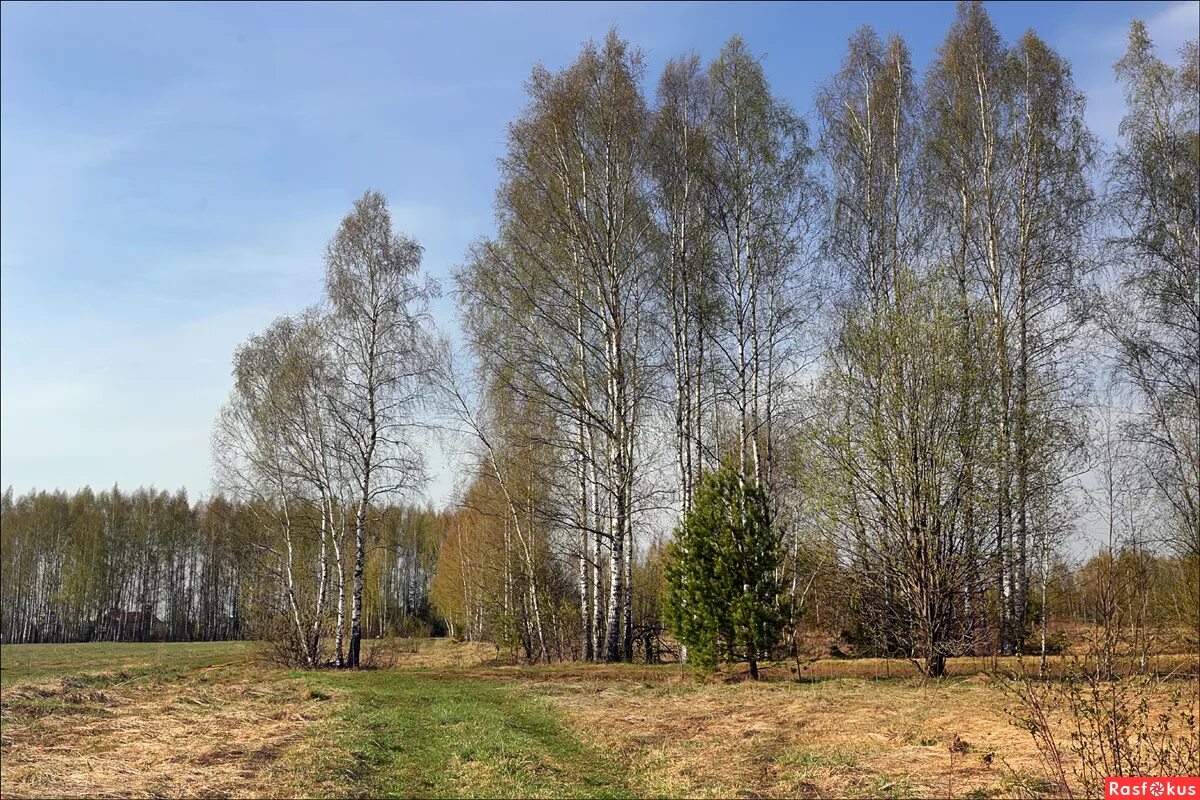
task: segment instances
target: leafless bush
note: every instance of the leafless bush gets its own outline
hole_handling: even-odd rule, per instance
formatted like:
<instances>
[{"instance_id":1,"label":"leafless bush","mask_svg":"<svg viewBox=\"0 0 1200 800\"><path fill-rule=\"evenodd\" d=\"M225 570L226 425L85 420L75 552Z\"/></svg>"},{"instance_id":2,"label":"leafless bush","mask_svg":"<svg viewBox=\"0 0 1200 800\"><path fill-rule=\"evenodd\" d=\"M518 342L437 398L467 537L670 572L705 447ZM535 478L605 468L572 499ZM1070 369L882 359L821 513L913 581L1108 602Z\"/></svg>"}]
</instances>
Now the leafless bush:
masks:
<instances>
[{"instance_id":1,"label":"leafless bush","mask_svg":"<svg viewBox=\"0 0 1200 800\"><path fill-rule=\"evenodd\" d=\"M365 669L391 669L396 666L400 653L405 652L415 653L417 648L417 641L410 639L398 639L389 637L378 639L368 640L366 652L361 659L360 668Z\"/></svg>"},{"instance_id":2,"label":"leafless bush","mask_svg":"<svg viewBox=\"0 0 1200 800\"><path fill-rule=\"evenodd\" d=\"M1158 676L1142 670L1141 641L1126 641L1110 631L1102 631L1082 657L1071 657L1062 675L1014 676L1006 685L1016 703L1007 710L1013 723L1030 731L1060 796L1075 797L1078 789L1087 797L1103 795L1105 777L1124 775L1188 775L1200 772L1200 732L1197 727L1197 705L1200 700L1200 674Z\"/></svg>"},{"instance_id":3,"label":"leafless bush","mask_svg":"<svg viewBox=\"0 0 1200 800\"><path fill-rule=\"evenodd\" d=\"M283 612L265 615L251 624L248 629L251 637L256 643L256 649L259 659L271 665L289 668L309 668L308 654L304 645L297 638L294 625ZM333 660L328 651L321 647L314 662L317 667L327 665ZM327 638L322 630L318 641L323 641Z\"/></svg>"},{"instance_id":4,"label":"leafless bush","mask_svg":"<svg viewBox=\"0 0 1200 800\"><path fill-rule=\"evenodd\" d=\"M389 629L392 636L402 638L423 639L433 637L433 627L429 621L413 616L407 616Z\"/></svg>"}]
</instances>

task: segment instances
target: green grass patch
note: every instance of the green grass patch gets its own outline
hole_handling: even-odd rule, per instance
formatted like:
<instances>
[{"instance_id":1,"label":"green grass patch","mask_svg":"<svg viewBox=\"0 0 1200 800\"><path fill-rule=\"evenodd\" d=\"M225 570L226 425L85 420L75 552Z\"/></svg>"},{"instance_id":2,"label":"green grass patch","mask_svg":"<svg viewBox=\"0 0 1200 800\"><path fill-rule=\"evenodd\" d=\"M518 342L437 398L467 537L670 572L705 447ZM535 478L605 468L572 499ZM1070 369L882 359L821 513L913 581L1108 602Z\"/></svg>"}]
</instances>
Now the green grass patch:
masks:
<instances>
[{"instance_id":1,"label":"green grass patch","mask_svg":"<svg viewBox=\"0 0 1200 800\"><path fill-rule=\"evenodd\" d=\"M563 726L544 702L521 693L520 688L508 683L384 671L369 671L354 673L304 673L311 691L333 696L339 705L333 719L317 735L333 735L339 746L325 749L318 765L319 784L331 793L365 796L444 797L626 797L638 794L626 775L602 753L584 743Z\"/></svg>"},{"instance_id":2,"label":"green grass patch","mask_svg":"<svg viewBox=\"0 0 1200 800\"><path fill-rule=\"evenodd\" d=\"M0 686L5 687L23 683L38 682L59 677L103 673L148 674L163 675L222 664L242 664L252 655L254 643L237 641L233 642L160 643L104 643L0 645Z\"/></svg>"},{"instance_id":3,"label":"green grass patch","mask_svg":"<svg viewBox=\"0 0 1200 800\"><path fill-rule=\"evenodd\" d=\"M823 774L852 770L857 766L857 760L853 754L838 750L827 752L816 752L802 748L792 748L784 752L776 761L781 771L795 772L798 777L809 780L819 777Z\"/></svg>"}]
</instances>

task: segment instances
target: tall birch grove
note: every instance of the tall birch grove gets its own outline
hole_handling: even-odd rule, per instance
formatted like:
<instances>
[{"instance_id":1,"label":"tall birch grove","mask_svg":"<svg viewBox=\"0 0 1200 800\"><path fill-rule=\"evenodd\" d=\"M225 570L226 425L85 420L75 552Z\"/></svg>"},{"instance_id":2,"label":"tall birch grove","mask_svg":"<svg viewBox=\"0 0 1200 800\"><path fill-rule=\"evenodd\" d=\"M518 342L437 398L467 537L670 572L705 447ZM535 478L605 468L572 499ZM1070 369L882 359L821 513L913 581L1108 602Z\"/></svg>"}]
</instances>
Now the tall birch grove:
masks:
<instances>
[{"instance_id":1,"label":"tall birch grove","mask_svg":"<svg viewBox=\"0 0 1200 800\"><path fill-rule=\"evenodd\" d=\"M631 578L640 495L638 433L643 431L650 385L654 377L653 331L645 313L653 288L652 260L655 230L646 192L650 117L639 87L643 69L641 56L613 33L601 45L589 44L575 63L557 74L538 67L528 82L529 103L522 116L512 124L497 198L499 238L478 243L456 281L464 302L467 336L490 393L508 395L543 422L540 435L562 453L561 470L545 477L562 509L561 527L573 529L584 653L609 662L632 656ZM490 477L502 484L498 469Z\"/></svg>"},{"instance_id":2,"label":"tall birch grove","mask_svg":"<svg viewBox=\"0 0 1200 800\"><path fill-rule=\"evenodd\" d=\"M1111 241L1116 282L1103 316L1103 326L1114 342L1112 369L1117 380L1134 395L1138 404L1125 432L1138 447L1149 487L1162 502L1170 522L1161 534L1165 544L1193 562L1200 557L1200 338L1200 167L1197 163L1200 133L1197 91L1200 86L1196 40L1185 43L1178 67L1169 66L1155 51L1144 24L1135 21L1130 30L1127 53L1114 67L1125 94L1128 112L1121 124L1121 144L1114 156L1108 187L1115 228Z\"/></svg>"},{"instance_id":3,"label":"tall birch grove","mask_svg":"<svg viewBox=\"0 0 1200 800\"><path fill-rule=\"evenodd\" d=\"M693 53L667 60L648 107L634 80L623 142L603 148L609 168L599 173L577 141L584 123L607 109L603 79L579 90L571 79L600 53L631 50L612 34L559 74L538 67L528 85L530 104L510 129L510 152L502 163L497 238L475 244L458 279L478 384L546 410L534 425L557 455L529 460L547 489L542 536L560 579L574 586L580 657L630 657L610 648L623 597L645 590L619 562L662 557L653 546L689 511L700 477L732 457L743 479L766 488L781 549L778 609L787 609L793 648L806 616L829 608L863 650L916 659L933 675L954 655L1043 651L1056 571L1089 465L1088 406L1097 366L1082 351L1100 323L1130 309L1096 303L1102 265L1115 244L1099 190L1121 160L1107 161L1084 119L1085 102L1066 61L1032 31L1005 42L979 3L964 3L926 73L915 70L905 41L864 28L851 37L844 62L817 91L814 118L806 121L772 93L765 65L736 36L708 63ZM640 378L632 440L672 443L644 453L632 490L618 477L625 462L604 444L615 430L604 314L621 306L598 293L590 247L609 241L610 230L635 235L637 273L621 287L641 299L635 368ZM622 494L645 501L646 510L623 535L612 528ZM633 211L626 226L607 226L603 215L613 196ZM1147 99L1173 120L1186 119L1186 107L1159 99ZM634 640L663 630L659 619L636 619ZM622 184L597 202L586 187L615 178ZM1187 81L1185 68L1158 80L1175 88Z\"/></svg>"}]
</instances>

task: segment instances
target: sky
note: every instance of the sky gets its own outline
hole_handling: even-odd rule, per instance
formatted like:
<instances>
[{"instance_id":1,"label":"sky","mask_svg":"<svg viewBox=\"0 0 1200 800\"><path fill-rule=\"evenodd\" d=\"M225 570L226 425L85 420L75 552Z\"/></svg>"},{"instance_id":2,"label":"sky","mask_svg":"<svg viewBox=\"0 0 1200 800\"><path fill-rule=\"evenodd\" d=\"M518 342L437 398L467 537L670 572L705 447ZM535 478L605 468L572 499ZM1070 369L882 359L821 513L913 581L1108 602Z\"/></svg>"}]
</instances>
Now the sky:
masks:
<instances>
[{"instance_id":1,"label":"sky","mask_svg":"<svg viewBox=\"0 0 1200 800\"><path fill-rule=\"evenodd\" d=\"M507 125L524 105L523 83L537 61L555 70L572 62L584 40L602 38L611 26L645 53L649 94L666 59L692 50L709 59L732 34L740 34L762 61L775 92L811 118L814 90L838 68L849 36L863 23L904 36L922 73L955 14L952 3L378 4L44 4L6 2L0 5L0 485L25 490L152 486L206 497L211 491L210 429L231 387L231 356L236 345L277 317L311 305L321 297L323 248L356 197L373 188L389 197L394 225L425 245L425 269L447 287L470 242L493 231L493 202ZM1072 62L1093 131L1111 149L1124 108L1110 65L1122 54L1129 20L1143 18L1165 56L1200 28L1200 1L1155 3L990 3L986 8L1009 42L1031 27ZM426 496L439 506L451 497L454 481L453 461L430 443L431 481ZM453 330L456 310L446 294L432 308L440 327Z\"/></svg>"}]
</instances>

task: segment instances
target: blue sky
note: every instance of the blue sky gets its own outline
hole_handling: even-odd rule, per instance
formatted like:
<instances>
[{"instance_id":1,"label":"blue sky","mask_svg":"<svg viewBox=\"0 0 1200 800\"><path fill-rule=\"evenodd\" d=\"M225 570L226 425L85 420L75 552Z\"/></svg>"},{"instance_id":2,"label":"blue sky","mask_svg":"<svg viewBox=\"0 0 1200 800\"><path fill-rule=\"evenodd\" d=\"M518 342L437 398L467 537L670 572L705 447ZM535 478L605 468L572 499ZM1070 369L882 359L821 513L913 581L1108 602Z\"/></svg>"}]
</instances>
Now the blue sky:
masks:
<instances>
[{"instance_id":1,"label":"blue sky","mask_svg":"<svg viewBox=\"0 0 1200 800\"><path fill-rule=\"evenodd\" d=\"M230 385L230 358L236 344L280 314L298 311L320 296L323 246L356 196L373 187L390 197L395 225L426 245L426 269L445 283L471 239L492 231L492 202L506 125L523 105L522 84L537 60L555 69L572 61L584 39L601 37L612 24L647 55L649 91L666 59L692 49L709 58L736 32L761 56L774 89L803 113L811 113L814 89L838 67L848 36L862 23L905 36L922 71L955 14L951 3L446 5L322 4L85 5L7 3L0 9L0 484L17 489L152 485L206 495L210 489L209 430ZM1032 27L1072 61L1096 134L1111 144L1123 110L1110 66L1121 54L1129 19L1144 18L1161 49L1172 51L1197 32L1200 2L1169 3L994 3L987 8L1006 39ZM431 498L445 500L453 477L445 458L435 456ZM442 325L453 325L453 305L445 298L434 309Z\"/></svg>"}]
</instances>

